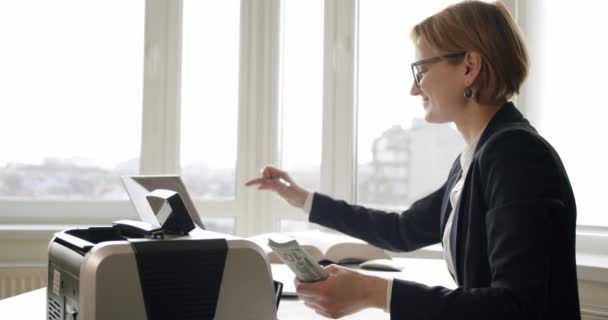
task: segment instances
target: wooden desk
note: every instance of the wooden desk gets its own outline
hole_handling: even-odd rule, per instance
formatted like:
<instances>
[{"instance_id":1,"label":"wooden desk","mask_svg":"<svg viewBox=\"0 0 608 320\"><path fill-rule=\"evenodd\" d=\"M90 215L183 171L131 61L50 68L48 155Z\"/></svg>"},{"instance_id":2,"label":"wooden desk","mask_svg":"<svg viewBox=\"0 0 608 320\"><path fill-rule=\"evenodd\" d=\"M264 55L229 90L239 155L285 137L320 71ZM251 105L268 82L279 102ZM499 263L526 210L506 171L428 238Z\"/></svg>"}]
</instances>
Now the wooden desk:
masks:
<instances>
[{"instance_id":1,"label":"wooden desk","mask_svg":"<svg viewBox=\"0 0 608 320\"><path fill-rule=\"evenodd\" d=\"M382 272L362 271L389 278L395 277L403 279L416 281L422 283L433 286L438 285L453 289L455 285L448 272L444 260L422 259L400 259L397 260L405 266L403 272ZM2 319L38 320L42 320L46 318L46 288L36 290L0 301L0 315ZM297 298L284 297L281 301L278 312L278 319L283 320L326 319L307 307ZM368 309L344 318L349 320L370 319L390 319L389 314L377 309Z\"/></svg>"}]
</instances>

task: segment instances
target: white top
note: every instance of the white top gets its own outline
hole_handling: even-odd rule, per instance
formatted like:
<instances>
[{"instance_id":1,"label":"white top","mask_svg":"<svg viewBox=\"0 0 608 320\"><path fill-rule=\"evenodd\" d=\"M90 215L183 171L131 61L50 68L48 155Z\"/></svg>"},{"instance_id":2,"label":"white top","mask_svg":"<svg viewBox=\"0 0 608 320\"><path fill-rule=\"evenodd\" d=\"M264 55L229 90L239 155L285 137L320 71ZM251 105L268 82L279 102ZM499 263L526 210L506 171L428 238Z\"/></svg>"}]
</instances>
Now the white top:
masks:
<instances>
[{"instance_id":1,"label":"white top","mask_svg":"<svg viewBox=\"0 0 608 320\"><path fill-rule=\"evenodd\" d=\"M455 208L457 208L461 195L461 193L470 165L472 161L475 149L479 140L480 134L470 144L466 146L460 158L460 164L462 171L461 177L454 186L450 194L450 202L452 209L448 218L442 239L443 249L443 253L449 272L455 277L454 265L450 249L450 236L453 219Z\"/></svg>"}]
</instances>

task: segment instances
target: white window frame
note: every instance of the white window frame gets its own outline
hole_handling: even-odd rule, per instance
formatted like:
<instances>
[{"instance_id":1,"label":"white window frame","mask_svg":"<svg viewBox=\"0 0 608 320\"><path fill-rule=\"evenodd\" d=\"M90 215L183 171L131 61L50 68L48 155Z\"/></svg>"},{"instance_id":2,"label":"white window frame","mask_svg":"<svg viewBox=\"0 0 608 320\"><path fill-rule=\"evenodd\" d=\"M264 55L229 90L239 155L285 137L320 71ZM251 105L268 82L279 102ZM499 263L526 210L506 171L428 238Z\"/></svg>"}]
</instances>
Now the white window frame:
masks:
<instances>
[{"instance_id":1,"label":"white window frame","mask_svg":"<svg viewBox=\"0 0 608 320\"><path fill-rule=\"evenodd\" d=\"M236 217L236 234L243 236L278 230L279 219L308 220L306 215L275 199L272 195L245 188L241 183L258 175L261 167L268 163L279 163L281 138L279 94L280 86L281 0L241 0L239 99L236 198L231 201L196 201L196 206L204 217ZM357 68L357 38L358 0L325 0L323 94L323 108L321 186L319 191L352 202L355 197L356 176ZM141 168L141 174L179 173L180 104L182 0L146 0L146 11ZM113 220L137 218L129 201L64 201L2 200L0 204L0 240L4 231L14 235L16 229L39 230L38 225L59 229L68 224L89 225L107 224ZM608 256L608 227L577 226L577 251ZM503 0L529 38L534 36L528 25L533 22L534 7L521 0ZM528 83L517 100L518 107L534 122L534 110L527 110L532 104L535 83Z\"/></svg>"},{"instance_id":2,"label":"white window frame","mask_svg":"<svg viewBox=\"0 0 608 320\"><path fill-rule=\"evenodd\" d=\"M315 190L350 202L354 200L356 181L355 171L356 167L356 82L357 36L358 2L351 0L330 1L326 0L324 6L323 86L322 113L322 152L320 174L320 190ZM269 208L271 225L265 226L278 232L280 220L284 219L300 221L308 221L308 216L300 210L292 208L283 201L271 201ZM274 163L279 163L280 155L276 154L277 159Z\"/></svg>"},{"instance_id":3,"label":"white window frame","mask_svg":"<svg viewBox=\"0 0 608 320\"><path fill-rule=\"evenodd\" d=\"M254 189L246 189L242 182L259 175L259 170L265 163L274 163L278 157L279 127L278 105L280 17L280 1L241 1L238 134L236 180L236 194L234 200L194 200L198 211L204 217L236 219L236 235L247 236L268 231L271 224L271 214L265 214L271 201L268 194L256 193ZM147 0L146 25L146 72L144 88L144 120L141 174L168 173L179 173L180 165L179 155L181 54L181 41L183 1Z\"/></svg>"}]
</instances>

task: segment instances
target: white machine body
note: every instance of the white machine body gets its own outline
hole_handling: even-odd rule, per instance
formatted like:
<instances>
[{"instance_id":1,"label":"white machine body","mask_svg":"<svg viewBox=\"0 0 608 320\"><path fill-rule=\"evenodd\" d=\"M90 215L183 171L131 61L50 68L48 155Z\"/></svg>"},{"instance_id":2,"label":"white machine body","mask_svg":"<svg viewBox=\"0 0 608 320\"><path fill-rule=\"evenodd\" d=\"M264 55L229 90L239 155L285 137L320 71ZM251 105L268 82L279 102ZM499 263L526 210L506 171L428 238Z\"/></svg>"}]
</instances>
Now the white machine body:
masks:
<instances>
[{"instance_id":1,"label":"white machine body","mask_svg":"<svg viewBox=\"0 0 608 320\"><path fill-rule=\"evenodd\" d=\"M49 246L48 289L47 320L79 319L94 320L146 319L150 320L173 319L205 319L232 320L236 319L275 320L279 298L266 255L260 247L248 240L195 228L186 235L169 238L129 237L116 231L112 227L67 230L56 234Z\"/></svg>"}]
</instances>

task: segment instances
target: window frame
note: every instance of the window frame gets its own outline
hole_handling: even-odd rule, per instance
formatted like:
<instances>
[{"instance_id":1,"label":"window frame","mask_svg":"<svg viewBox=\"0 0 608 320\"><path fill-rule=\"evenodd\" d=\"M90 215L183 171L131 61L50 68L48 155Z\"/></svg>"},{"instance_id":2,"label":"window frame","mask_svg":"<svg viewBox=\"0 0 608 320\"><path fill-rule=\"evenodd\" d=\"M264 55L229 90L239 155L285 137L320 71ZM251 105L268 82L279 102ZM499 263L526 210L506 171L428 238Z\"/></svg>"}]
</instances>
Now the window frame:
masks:
<instances>
[{"instance_id":1,"label":"window frame","mask_svg":"<svg viewBox=\"0 0 608 320\"><path fill-rule=\"evenodd\" d=\"M236 233L242 237L264 232L277 231L281 219L307 221L306 215L265 193L243 187L242 182L258 175L261 167L269 163L280 164L280 88L281 0L259 1L241 1L239 97L236 198L229 201L194 201L202 216L236 218ZM356 187L357 68L358 0L333 1L325 0L323 88L323 106L321 187L319 191L350 202L354 202ZM183 1L146 0L145 15L144 81L141 161L140 174L179 173L181 47L182 15ZM121 219L136 219L135 212L129 201L99 201L1 200L0 205L0 239L5 225L27 229L33 225L59 226L69 224L98 225ZM578 225L577 230L577 251L607 255L604 248L608 247L608 227ZM527 36L534 37L532 27L534 14L539 14L532 5L520 0L501 0L511 11ZM520 110L534 122L536 116L529 106L534 105L534 87L540 84L530 81L515 100Z\"/></svg>"}]
</instances>

